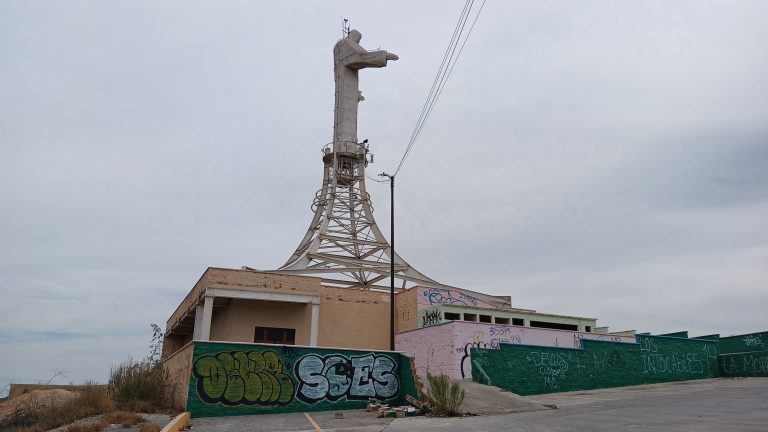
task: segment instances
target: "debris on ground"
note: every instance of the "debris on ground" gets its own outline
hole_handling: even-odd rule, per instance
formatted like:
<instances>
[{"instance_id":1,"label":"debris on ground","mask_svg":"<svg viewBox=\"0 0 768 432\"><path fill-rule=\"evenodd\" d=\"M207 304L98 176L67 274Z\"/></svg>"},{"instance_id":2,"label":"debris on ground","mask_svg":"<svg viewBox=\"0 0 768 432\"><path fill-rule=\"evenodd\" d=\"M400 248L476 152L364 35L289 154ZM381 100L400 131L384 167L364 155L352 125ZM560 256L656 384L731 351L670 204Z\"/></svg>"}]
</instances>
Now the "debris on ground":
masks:
<instances>
[{"instance_id":1,"label":"debris on ground","mask_svg":"<svg viewBox=\"0 0 768 432\"><path fill-rule=\"evenodd\" d=\"M380 400L370 400L368 405L365 411L372 412L376 412L381 419L383 417L400 418L423 415L432 412L431 406L427 402L423 402L410 396L405 396L410 405L392 407L386 404L382 404Z\"/></svg>"}]
</instances>

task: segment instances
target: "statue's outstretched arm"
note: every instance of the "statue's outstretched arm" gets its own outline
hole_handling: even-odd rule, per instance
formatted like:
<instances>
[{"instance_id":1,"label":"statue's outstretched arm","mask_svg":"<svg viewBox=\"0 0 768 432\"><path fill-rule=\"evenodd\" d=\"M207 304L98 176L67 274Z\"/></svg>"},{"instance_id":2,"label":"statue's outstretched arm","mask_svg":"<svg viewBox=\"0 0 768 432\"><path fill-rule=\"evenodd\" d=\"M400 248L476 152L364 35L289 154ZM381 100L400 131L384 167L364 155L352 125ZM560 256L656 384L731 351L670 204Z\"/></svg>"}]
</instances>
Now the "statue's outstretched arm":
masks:
<instances>
[{"instance_id":1,"label":"statue's outstretched arm","mask_svg":"<svg viewBox=\"0 0 768 432\"><path fill-rule=\"evenodd\" d=\"M357 52L345 59L345 65L350 68L355 69L359 69L371 67L385 67L388 60L396 60L400 57L396 55L383 50L377 51L367 51Z\"/></svg>"}]
</instances>

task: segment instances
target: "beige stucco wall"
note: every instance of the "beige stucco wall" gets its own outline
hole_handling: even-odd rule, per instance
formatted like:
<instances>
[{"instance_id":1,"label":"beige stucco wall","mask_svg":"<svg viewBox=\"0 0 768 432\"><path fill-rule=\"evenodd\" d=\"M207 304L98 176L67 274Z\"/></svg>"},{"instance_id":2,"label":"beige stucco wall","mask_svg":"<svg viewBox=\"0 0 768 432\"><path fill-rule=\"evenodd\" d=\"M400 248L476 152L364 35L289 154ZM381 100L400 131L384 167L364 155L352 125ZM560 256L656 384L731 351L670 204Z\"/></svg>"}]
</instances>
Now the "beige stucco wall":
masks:
<instances>
[{"instance_id":1,"label":"beige stucco wall","mask_svg":"<svg viewBox=\"0 0 768 432\"><path fill-rule=\"evenodd\" d=\"M216 309L212 317L211 332L211 340L246 342L254 342L254 331L256 326L265 327L292 328L296 330L295 343L299 345L309 345L310 341L311 308L310 304L237 299L233 299L227 307L220 310Z\"/></svg>"},{"instance_id":2,"label":"beige stucco wall","mask_svg":"<svg viewBox=\"0 0 768 432\"><path fill-rule=\"evenodd\" d=\"M164 397L165 404L171 407L184 411L188 395L189 385L191 371L193 348L193 344L189 343L163 361L163 366L168 376L168 380Z\"/></svg>"},{"instance_id":3,"label":"beige stucco wall","mask_svg":"<svg viewBox=\"0 0 768 432\"><path fill-rule=\"evenodd\" d=\"M192 341L192 334L184 336L174 335L165 335L162 348L162 359L166 358L181 348L188 343Z\"/></svg>"},{"instance_id":4,"label":"beige stucco wall","mask_svg":"<svg viewBox=\"0 0 768 432\"><path fill-rule=\"evenodd\" d=\"M389 312L389 293L345 288L321 287L318 291L320 298L319 331L318 346L383 350L389 350L390 317Z\"/></svg>"},{"instance_id":5,"label":"beige stucco wall","mask_svg":"<svg viewBox=\"0 0 768 432\"><path fill-rule=\"evenodd\" d=\"M223 288L233 290L315 296L320 298L318 346L330 347L385 350L389 348L389 293L359 289L330 287L321 285L319 278L313 277L282 275L247 270L208 268L166 323L166 346L163 353L164 359L189 341L189 336L174 336L171 331L186 315L194 314L196 306L201 303L206 288ZM290 328L296 329L296 344L310 345L311 305L304 303L295 303L234 299L227 306L214 307L211 323L211 341L253 342L255 326Z\"/></svg>"},{"instance_id":6,"label":"beige stucco wall","mask_svg":"<svg viewBox=\"0 0 768 432\"><path fill-rule=\"evenodd\" d=\"M414 329L417 327L417 302L418 288L411 288L396 294L396 298L395 302L396 306L396 324L395 322L396 333Z\"/></svg>"},{"instance_id":7,"label":"beige stucco wall","mask_svg":"<svg viewBox=\"0 0 768 432\"><path fill-rule=\"evenodd\" d=\"M311 295L320 288L320 279L312 277L282 275L246 270L215 268L211 267L207 269L177 308L166 323L166 329L172 328L187 314L192 313L200 301L205 289L209 287L217 287L249 291L268 292L278 292L288 294L306 294Z\"/></svg>"}]
</instances>

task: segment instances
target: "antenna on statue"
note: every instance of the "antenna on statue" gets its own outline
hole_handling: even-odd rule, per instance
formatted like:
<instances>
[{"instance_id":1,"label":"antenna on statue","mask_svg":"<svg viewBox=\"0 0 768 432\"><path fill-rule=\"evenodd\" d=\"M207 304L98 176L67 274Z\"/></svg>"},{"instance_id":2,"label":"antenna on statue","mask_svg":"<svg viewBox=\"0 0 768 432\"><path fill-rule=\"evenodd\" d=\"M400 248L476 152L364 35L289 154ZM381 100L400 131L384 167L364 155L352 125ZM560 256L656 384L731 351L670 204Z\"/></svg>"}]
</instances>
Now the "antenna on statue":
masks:
<instances>
[{"instance_id":1,"label":"antenna on statue","mask_svg":"<svg viewBox=\"0 0 768 432\"><path fill-rule=\"evenodd\" d=\"M344 18L343 17L342 27L342 31L343 37L347 37L349 33L350 29L349 27L349 23L348 19Z\"/></svg>"}]
</instances>

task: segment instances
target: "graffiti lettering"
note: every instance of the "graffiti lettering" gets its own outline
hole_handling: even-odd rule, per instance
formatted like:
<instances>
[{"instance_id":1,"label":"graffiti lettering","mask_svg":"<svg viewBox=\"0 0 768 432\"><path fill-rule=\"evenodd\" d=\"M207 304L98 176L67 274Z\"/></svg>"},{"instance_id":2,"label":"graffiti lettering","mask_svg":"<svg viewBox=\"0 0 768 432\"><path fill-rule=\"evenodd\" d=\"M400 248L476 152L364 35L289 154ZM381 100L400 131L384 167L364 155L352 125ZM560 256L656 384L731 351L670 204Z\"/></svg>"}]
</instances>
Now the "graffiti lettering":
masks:
<instances>
[{"instance_id":1,"label":"graffiti lettering","mask_svg":"<svg viewBox=\"0 0 768 432\"><path fill-rule=\"evenodd\" d=\"M748 335L744 337L743 342L745 346L750 347L755 347L765 349L765 346L759 335Z\"/></svg>"},{"instance_id":2,"label":"graffiti lettering","mask_svg":"<svg viewBox=\"0 0 768 432\"><path fill-rule=\"evenodd\" d=\"M433 326L439 324L441 320L441 315L438 309L431 311L426 311L422 316L422 327L428 327Z\"/></svg>"},{"instance_id":3,"label":"graffiti lettering","mask_svg":"<svg viewBox=\"0 0 768 432\"><path fill-rule=\"evenodd\" d=\"M467 306L477 304L477 298L468 295L461 292L456 292L456 296L454 297L452 290L446 290L431 288L429 290L424 292L423 295L427 297L431 305L436 304L459 304Z\"/></svg>"},{"instance_id":4,"label":"graffiti lettering","mask_svg":"<svg viewBox=\"0 0 768 432\"><path fill-rule=\"evenodd\" d=\"M609 356L607 362L609 367L613 367L621 365L624 365L625 363L620 354L617 350L614 350Z\"/></svg>"},{"instance_id":5,"label":"graffiti lettering","mask_svg":"<svg viewBox=\"0 0 768 432\"><path fill-rule=\"evenodd\" d=\"M490 336L501 336L509 334L511 332L511 328L510 327L500 326L493 326L489 327L489 332Z\"/></svg>"},{"instance_id":6,"label":"graffiti lettering","mask_svg":"<svg viewBox=\"0 0 768 432\"><path fill-rule=\"evenodd\" d=\"M510 338L495 338L491 339L490 346L494 349L498 349L501 343L512 344L522 344L522 335L515 335Z\"/></svg>"},{"instance_id":7,"label":"graffiti lettering","mask_svg":"<svg viewBox=\"0 0 768 432\"><path fill-rule=\"evenodd\" d=\"M738 368L734 358L733 357L725 358L727 357L722 357L722 367L725 373L733 373L738 371ZM726 359L728 362L728 364L726 364Z\"/></svg>"},{"instance_id":8,"label":"graffiti lettering","mask_svg":"<svg viewBox=\"0 0 768 432\"><path fill-rule=\"evenodd\" d=\"M654 353L658 352L658 348L655 343L653 339L647 338L641 338L639 339L640 347L641 351L645 351Z\"/></svg>"},{"instance_id":9,"label":"graffiti lettering","mask_svg":"<svg viewBox=\"0 0 768 432\"><path fill-rule=\"evenodd\" d=\"M335 354L322 357L311 353L301 358L295 365L295 375L299 382L298 389L296 393L297 398L308 403L315 403L324 399L331 401L336 401L343 397L349 400L366 400L373 398L385 400L393 397L399 393L399 379L394 373L397 364L388 356L370 354L363 356L353 356L349 358L343 355Z\"/></svg>"},{"instance_id":10,"label":"graffiti lettering","mask_svg":"<svg viewBox=\"0 0 768 432\"><path fill-rule=\"evenodd\" d=\"M684 355L677 353L671 355L657 354L641 354L644 365L643 373L677 373L700 374L704 374L704 363L699 358L698 354L693 354L689 353Z\"/></svg>"},{"instance_id":11,"label":"graffiti lettering","mask_svg":"<svg viewBox=\"0 0 768 432\"><path fill-rule=\"evenodd\" d=\"M569 368L569 362L571 359L571 354L559 353L535 352L531 352L524 358L536 368L538 368L539 375L543 377L543 384L545 388L556 389L559 387L558 380L565 379Z\"/></svg>"},{"instance_id":12,"label":"graffiti lettering","mask_svg":"<svg viewBox=\"0 0 768 432\"><path fill-rule=\"evenodd\" d=\"M584 338L584 336L580 334L574 334L573 337L573 347L576 348L580 348L581 346L581 342Z\"/></svg>"},{"instance_id":13,"label":"graffiti lettering","mask_svg":"<svg viewBox=\"0 0 768 432\"><path fill-rule=\"evenodd\" d=\"M271 350L264 351L237 351L220 353L214 356L208 355L200 357L194 364L192 370L197 382L196 388L200 399L208 403L220 403L227 406L242 405L252 405L265 406L286 405L293 399L294 389L294 383L291 377L284 373L284 366L276 352Z\"/></svg>"},{"instance_id":14,"label":"graffiti lettering","mask_svg":"<svg viewBox=\"0 0 768 432\"><path fill-rule=\"evenodd\" d=\"M750 355L744 357L743 362L743 372L750 372L754 374L765 374L768 369L768 356L761 357L757 356Z\"/></svg>"}]
</instances>

